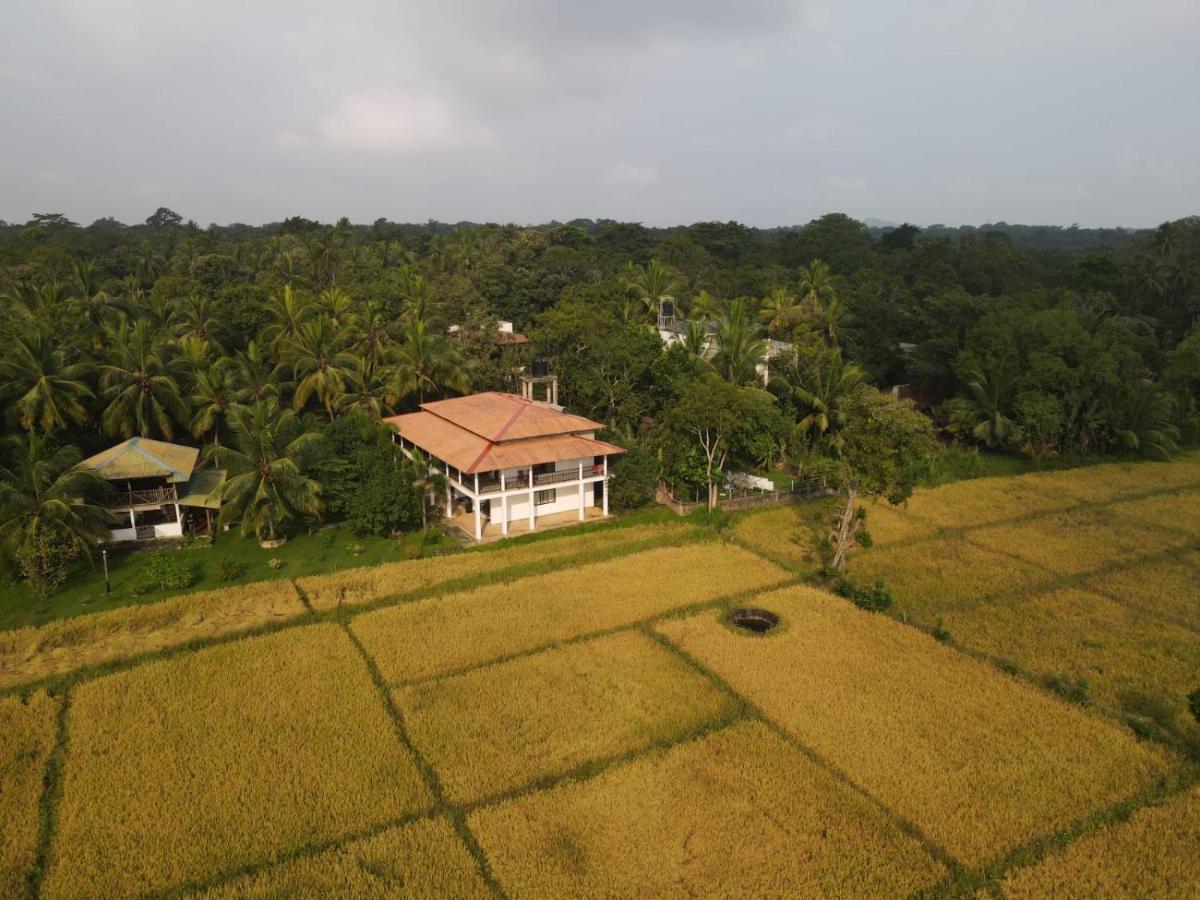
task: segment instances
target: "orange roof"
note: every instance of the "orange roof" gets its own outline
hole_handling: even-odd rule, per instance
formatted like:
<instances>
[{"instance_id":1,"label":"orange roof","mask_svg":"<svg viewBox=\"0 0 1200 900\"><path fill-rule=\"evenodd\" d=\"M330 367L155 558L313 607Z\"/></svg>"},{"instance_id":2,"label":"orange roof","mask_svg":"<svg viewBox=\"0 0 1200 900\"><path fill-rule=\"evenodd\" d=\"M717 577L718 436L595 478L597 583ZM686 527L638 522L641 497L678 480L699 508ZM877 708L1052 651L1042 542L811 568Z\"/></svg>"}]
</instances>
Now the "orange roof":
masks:
<instances>
[{"instance_id":1,"label":"orange roof","mask_svg":"<svg viewBox=\"0 0 1200 900\"><path fill-rule=\"evenodd\" d=\"M622 448L586 435L603 426L586 418L572 415L507 394L488 392L454 399L423 404L421 411L384 419L405 439L429 454L466 473L484 472L624 452Z\"/></svg>"},{"instance_id":2,"label":"orange roof","mask_svg":"<svg viewBox=\"0 0 1200 900\"><path fill-rule=\"evenodd\" d=\"M509 394L498 392L484 392L451 399L421 404L421 409L490 441L514 440L524 438L593 431L603 428L602 424Z\"/></svg>"}]
</instances>

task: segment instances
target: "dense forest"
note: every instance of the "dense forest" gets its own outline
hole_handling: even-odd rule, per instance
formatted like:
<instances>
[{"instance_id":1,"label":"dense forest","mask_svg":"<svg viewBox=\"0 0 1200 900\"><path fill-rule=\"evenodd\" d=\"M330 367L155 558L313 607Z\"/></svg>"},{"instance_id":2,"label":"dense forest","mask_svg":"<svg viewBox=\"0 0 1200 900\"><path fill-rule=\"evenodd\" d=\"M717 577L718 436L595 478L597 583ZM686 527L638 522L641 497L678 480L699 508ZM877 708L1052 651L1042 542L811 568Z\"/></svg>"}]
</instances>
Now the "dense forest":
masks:
<instances>
[{"instance_id":1,"label":"dense forest","mask_svg":"<svg viewBox=\"0 0 1200 900\"><path fill-rule=\"evenodd\" d=\"M133 434L191 443L231 473L221 517L260 533L328 516L380 531L420 521L422 476L396 460L375 420L428 399L473 390L516 390L516 376L532 355L548 357L569 409L607 423L606 437L629 448L613 478L618 508L643 503L660 481L684 496L704 491L724 466L796 473L840 452L849 413L867 384L908 398L936 424L941 440L1044 459L1126 453L1164 456L1200 437L1200 217L1141 232L996 225L988 229L871 228L842 214L829 214L800 227L765 231L716 221L668 229L592 219L534 227L487 225L324 224L298 217L267 226L200 226L162 208L136 227L105 218L83 228L56 214L38 215L24 225L0 225L0 380L7 432L0 488L4 548L11 560L34 535L60 550L84 550L99 527L99 511L61 501L96 488L72 465L84 456ZM666 301L680 319L679 343L667 351L654 324ZM501 341L498 320L509 320L530 344Z\"/></svg>"}]
</instances>

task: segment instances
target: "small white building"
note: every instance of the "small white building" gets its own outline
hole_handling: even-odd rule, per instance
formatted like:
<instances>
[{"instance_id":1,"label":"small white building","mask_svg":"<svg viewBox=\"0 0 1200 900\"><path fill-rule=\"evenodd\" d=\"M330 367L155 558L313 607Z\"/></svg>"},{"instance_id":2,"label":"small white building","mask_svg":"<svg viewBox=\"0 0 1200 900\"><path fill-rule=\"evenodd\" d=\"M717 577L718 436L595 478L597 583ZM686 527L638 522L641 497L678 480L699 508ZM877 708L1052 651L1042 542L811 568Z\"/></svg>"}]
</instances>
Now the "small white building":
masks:
<instances>
[{"instance_id":1,"label":"small white building","mask_svg":"<svg viewBox=\"0 0 1200 900\"><path fill-rule=\"evenodd\" d=\"M446 516L472 530L475 540L482 540L486 524L498 525L502 535L537 530L539 520L554 515L559 522L568 514L576 514L580 522L597 511L607 517L609 458L625 450L594 437L601 424L563 411L551 402L535 402L532 397L533 382L550 382L553 401L558 397L553 378L526 378L526 396L489 392L421 404L420 411L384 419L396 430L395 439L409 457L416 448L428 458L431 469L446 478Z\"/></svg>"},{"instance_id":2,"label":"small white building","mask_svg":"<svg viewBox=\"0 0 1200 900\"><path fill-rule=\"evenodd\" d=\"M166 540L183 537L184 531L202 533L212 530L212 512L220 506L218 487L224 482L225 471L213 469L194 471L199 452L197 448L139 437L134 437L81 462L81 467L89 469L111 484L114 491L97 498L113 518L107 543Z\"/></svg>"}]
</instances>

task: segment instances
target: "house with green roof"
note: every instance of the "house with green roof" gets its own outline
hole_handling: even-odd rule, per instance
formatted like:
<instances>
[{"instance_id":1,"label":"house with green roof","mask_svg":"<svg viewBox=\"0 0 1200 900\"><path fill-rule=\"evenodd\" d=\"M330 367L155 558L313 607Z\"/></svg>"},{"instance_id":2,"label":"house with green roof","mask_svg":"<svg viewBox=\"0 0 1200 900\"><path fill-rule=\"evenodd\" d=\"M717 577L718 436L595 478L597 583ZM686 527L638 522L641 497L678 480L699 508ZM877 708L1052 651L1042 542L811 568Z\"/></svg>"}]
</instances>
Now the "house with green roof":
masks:
<instances>
[{"instance_id":1,"label":"house with green roof","mask_svg":"<svg viewBox=\"0 0 1200 900\"><path fill-rule=\"evenodd\" d=\"M81 466L90 469L113 486L113 491L103 496L100 501L115 518L107 543L146 542L177 539L188 533L208 533L212 530L213 511L220 507L220 489L225 477L224 471L216 469L196 469L199 453L196 448L136 436L82 461Z\"/></svg>"}]
</instances>

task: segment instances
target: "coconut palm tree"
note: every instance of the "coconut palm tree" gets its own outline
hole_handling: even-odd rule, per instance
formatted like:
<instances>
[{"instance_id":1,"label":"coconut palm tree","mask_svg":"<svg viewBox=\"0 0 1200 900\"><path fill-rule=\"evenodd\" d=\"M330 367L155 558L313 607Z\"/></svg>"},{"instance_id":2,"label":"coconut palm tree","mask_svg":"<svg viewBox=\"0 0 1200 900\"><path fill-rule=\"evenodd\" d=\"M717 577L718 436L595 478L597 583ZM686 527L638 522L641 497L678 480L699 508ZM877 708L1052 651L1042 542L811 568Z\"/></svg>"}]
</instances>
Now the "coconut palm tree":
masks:
<instances>
[{"instance_id":1,"label":"coconut palm tree","mask_svg":"<svg viewBox=\"0 0 1200 900\"><path fill-rule=\"evenodd\" d=\"M353 326L355 321L354 308L354 301L346 291L336 287L331 287L321 292L317 297L316 305L320 312L328 316L335 326L340 328Z\"/></svg>"},{"instance_id":2,"label":"coconut palm tree","mask_svg":"<svg viewBox=\"0 0 1200 900\"><path fill-rule=\"evenodd\" d=\"M100 539L108 536L108 514L92 501L110 488L91 470L78 468L81 454L73 447L52 449L44 436L31 431L28 435L6 437L3 444L7 461L0 469L0 545L11 556L40 533L48 534L79 552L88 552Z\"/></svg>"},{"instance_id":3,"label":"coconut palm tree","mask_svg":"<svg viewBox=\"0 0 1200 900\"><path fill-rule=\"evenodd\" d=\"M737 298L729 304L729 308L717 320L716 340L719 348L711 363L728 380L739 385L747 385L758 379L758 367L766 357L767 344L759 335L759 327L755 321L745 298Z\"/></svg>"},{"instance_id":4,"label":"coconut palm tree","mask_svg":"<svg viewBox=\"0 0 1200 900\"><path fill-rule=\"evenodd\" d=\"M274 400L232 409L229 418L231 444L212 447L208 456L228 473L220 491L222 505L218 520L220 524L239 523L242 534L254 533L259 540L278 538L283 530L299 516L318 516L322 509L319 484L304 473L305 450L321 438L316 432L308 431L301 420L291 409L280 408Z\"/></svg>"},{"instance_id":5,"label":"coconut palm tree","mask_svg":"<svg viewBox=\"0 0 1200 900\"><path fill-rule=\"evenodd\" d=\"M211 299L200 295L193 294L188 297L177 301L175 322L176 326L176 336L182 338L191 336L216 344L220 324L213 312Z\"/></svg>"},{"instance_id":6,"label":"coconut palm tree","mask_svg":"<svg viewBox=\"0 0 1200 900\"><path fill-rule=\"evenodd\" d=\"M710 349L709 332L707 322L693 319L688 321L683 338L683 346L691 353L698 357L704 358Z\"/></svg>"},{"instance_id":7,"label":"coconut palm tree","mask_svg":"<svg viewBox=\"0 0 1200 900\"><path fill-rule=\"evenodd\" d=\"M219 363L230 371L230 381L234 391L234 399L239 403L245 405L259 401L278 400L280 393L278 370L263 355L256 341L251 340L244 351L239 351L232 356L223 357Z\"/></svg>"},{"instance_id":8,"label":"coconut palm tree","mask_svg":"<svg viewBox=\"0 0 1200 900\"><path fill-rule=\"evenodd\" d=\"M1123 392L1116 403L1117 437L1125 449L1158 459L1168 459L1172 453L1177 452L1180 432L1174 423L1176 411L1174 401L1169 394L1152 384L1144 384Z\"/></svg>"},{"instance_id":9,"label":"coconut palm tree","mask_svg":"<svg viewBox=\"0 0 1200 900\"><path fill-rule=\"evenodd\" d=\"M294 291L291 285L287 283L279 295L268 300L266 308L273 321L263 331L261 336L263 343L271 348L273 352L279 353L279 347L296 336L301 326L315 316L317 311L315 304L304 295Z\"/></svg>"},{"instance_id":10,"label":"coconut palm tree","mask_svg":"<svg viewBox=\"0 0 1200 900\"><path fill-rule=\"evenodd\" d=\"M790 324L794 321L799 312L799 308L796 297L785 288L777 287L762 301L759 316L767 328L768 333L777 335L786 333Z\"/></svg>"},{"instance_id":11,"label":"coconut palm tree","mask_svg":"<svg viewBox=\"0 0 1200 900\"><path fill-rule=\"evenodd\" d=\"M389 333L389 318L378 300L371 299L364 303L362 315L357 320L357 337L353 349L376 367L380 366L392 343Z\"/></svg>"},{"instance_id":12,"label":"coconut palm tree","mask_svg":"<svg viewBox=\"0 0 1200 900\"><path fill-rule=\"evenodd\" d=\"M199 439L211 434L213 445L220 445L222 428L226 423L228 416L236 403L236 399L228 367L217 363L197 372L191 398L191 402L194 412L191 422L192 435Z\"/></svg>"},{"instance_id":13,"label":"coconut palm tree","mask_svg":"<svg viewBox=\"0 0 1200 900\"><path fill-rule=\"evenodd\" d=\"M676 294L683 287L674 271L668 266L653 258L645 267L631 264L626 267L625 285L628 293L642 301L651 316L659 316L663 302L674 302Z\"/></svg>"},{"instance_id":14,"label":"coconut palm tree","mask_svg":"<svg viewBox=\"0 0 1200 900\"><path fill-rule=\"evenodd\" d=\"M351 368L344 375L344 391L334 402L338 415L357 410L374 420L378 419L385 413L390 413L392 405L396 399L394 395L395 377L391 367L374 363L367 357L355 354Z\"/></svg>"},{"instance_id":15,"label":"coconut palm tree","mask_svg":"<svg viewBox=\"0 0 1200 900\"><path fill-rule=\"evenodd\" d=\"M417 395L418 402L423 402L429 394L443 394L451 391L464 392L469 389L469 381L462 356L446 336L427 330L424 320L410 319L404 326L401 345L396 349L393 389L393 395L399 398L413 394Z\"/></svg>"},{"instance_id":16,"label":"coconut palm tree","mask_svg":"<svg viewBox=\"0 0 1200 900\"><path fill-rule=\"evenodd\" d=\"M808 265L800 270L799 286L800 298L807 314L813 315L819 312L835 295L835 289L832 272L826 263L815 258Z\"/></svg>"},{"instance_id":17,"label":"coconut palm tree","mask_svg":"<svg viewBox=\"0 0 1200 900\"><path fill-rule=\"evenodd\" d=\"M689 316L693 319L703 321L716 319L720 311L720 302L706 290L702 290L690 300Z\"/></svg>"},{"instance_id":18,"label":"coconut palm tree","mask_svg":"<svg viewBox=\"0 0 1200 900\"><path fill-rule=\"evenodd\" d=\"M91 260L80 260L72 263L68 284L71 299L81 305L89 323L98 330L105 321L110 311L113 297L103 288L101 272Z\"/></svg>"},{"instance_id":19,"label":"coconut palm tree","mask_svg":"<svg viewBox=\"0 0 1200 900\"><path fill-rule=\"evenodd\" d=\"M106 405L101 416L101 423L106 433L127 438L135 434L173 439L176 425L188 422L188 410L163 340L155 334L149 321L140 319L132 323L123 316L116 326L107 330L106 342L111 348L108 361L99 367L100 375L101 399Z\"/></svg>"},{"instance_id":20,"label":"coconut palm tree","mask_svg":"<svg viewBox=\"0 0 1200 900\"><path fill-rule=\"evenodd\" d=\"M842 408L862 383L867 383L867 373L855 364L845 362L840 351L834 348L823 353L809 363L795 362L786 375L793 396L803 414L797 424L797 429L807 436L823 443L836 452L842 447L841 427L845 421Z\"/></svg>"},{"instance_id":21,"label":"coconut palm tree","mask_svg":"<svg viewBox=\"0 0 1200 900\"><path fill-rule=\"evenodd\" d=\"M5 386L4 393L13 399L13 407L21 427L27 430L39 428L45 431L67 427L68 423L83 425L88 419L87 401L95 396L84 380L90 368L84 363L68 363L65 352L55 346L47 330L37 328L17 335L9 344L5 353L0 358L0 380Z\"/></svg>"},{"instance_id":22,"label":"coconut palm tree","mask_svg":"<svg viewBox=\"0 0 1200 900\"><path fill-rule=\"evenodd\" d=\"M337 327L327 315L322 314L301 324L296 334L283 345L280 356L292 370L296 382L293 403L296 410L302 409L310 398L316 397L332 420L336 401L345 388L347 374L355 365L355 356L350 351L351 336L346 329Z\"/></svg>"},{"instance_id":23,"label":"coconut palm tree","mask_svg":"<svg viewBox=\"0 0 1200 900\"><path fill-rule=\"evenodd\" d=\"M968 372L964 383L970 396L952 399L946 404L951 430L969 433L971 437L989 447L1003 447L1018 438L1019 429L1011 414L1015 399L1014 380L1006 369L986 370L977 368Z\"/></svg>"},{"instance_id":24,"label":"coconut palm tree","mask_svg":"<svg viewBox=\"0 0 1200 900\"><path fill-rule=\"evenodd\" d=\"M132 257L132 270L143 287L149 288L154 282L166 269L166 259L146 240L142 240L134 250Z\"/></svg>"}]
</instances>

